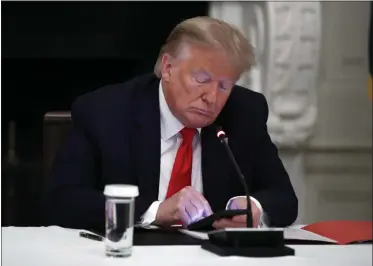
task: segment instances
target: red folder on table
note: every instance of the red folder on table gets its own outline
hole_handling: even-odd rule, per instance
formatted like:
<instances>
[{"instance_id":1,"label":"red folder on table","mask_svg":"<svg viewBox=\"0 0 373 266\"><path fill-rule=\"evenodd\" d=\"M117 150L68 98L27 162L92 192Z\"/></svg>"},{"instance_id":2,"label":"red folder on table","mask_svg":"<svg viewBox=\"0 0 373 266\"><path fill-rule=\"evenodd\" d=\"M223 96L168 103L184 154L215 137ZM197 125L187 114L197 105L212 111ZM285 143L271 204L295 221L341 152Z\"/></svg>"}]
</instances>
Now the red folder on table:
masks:
<instances>
[{"instance_id":1,"label":"red folder on table","mask_svg":"<svg viewBox=\"0 0 373 266\"><path fill-rule=\"evenodd\" d=\"M302 227L301 229L327 238L333 240L338 244L346 244L363 242L368 241L372 241L372 234L373 222L369 221L360 221L338 220L333 220L331 221L326 221L318 222Z\"/></svg>"}]
</instances>

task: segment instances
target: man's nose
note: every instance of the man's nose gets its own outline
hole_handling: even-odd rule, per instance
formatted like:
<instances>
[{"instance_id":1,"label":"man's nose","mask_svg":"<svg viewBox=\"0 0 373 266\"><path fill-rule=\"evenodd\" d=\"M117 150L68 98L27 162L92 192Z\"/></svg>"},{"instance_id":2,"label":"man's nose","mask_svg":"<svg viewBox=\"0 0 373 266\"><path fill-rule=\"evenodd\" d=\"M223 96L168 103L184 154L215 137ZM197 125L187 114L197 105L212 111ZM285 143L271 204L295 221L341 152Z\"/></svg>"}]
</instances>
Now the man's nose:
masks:
<instances>
[{"instance_id":1,"label":"man's nose","mask_svg":"<svg viewBox=\"0 0 373 266\"><path fill-rule=\"evenodd\" d=\"M202 99L209 105L211 105L215 103L217 98L217 95L219 87L219 82L211 82L210 84L206 86L202 96Z\"/></svg>"}]
</instances>

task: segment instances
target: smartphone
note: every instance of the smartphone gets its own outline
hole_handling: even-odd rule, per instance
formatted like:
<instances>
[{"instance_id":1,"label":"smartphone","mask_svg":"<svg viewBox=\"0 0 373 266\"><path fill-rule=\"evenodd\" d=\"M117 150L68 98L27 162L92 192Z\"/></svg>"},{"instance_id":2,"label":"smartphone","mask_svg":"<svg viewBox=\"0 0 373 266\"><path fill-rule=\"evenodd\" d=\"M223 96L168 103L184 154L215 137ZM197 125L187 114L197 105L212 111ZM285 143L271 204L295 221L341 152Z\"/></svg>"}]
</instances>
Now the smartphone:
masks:
<instances>
[{"instance_id":1,"label":"smartphone","mask_svg":"<svg viewBox=\"0 0 373 266\"><path fill-rule=\"evenodd\" d=\"M217 212L211 215L191 224L187 227L188 230L197 231L207 231L212 230L214 229L212 225L215 221L224 218L231 218L238 215L243 215L247 214L245 209L240 209L238 210L225 210Z\"/></svg>"}]
</instances>

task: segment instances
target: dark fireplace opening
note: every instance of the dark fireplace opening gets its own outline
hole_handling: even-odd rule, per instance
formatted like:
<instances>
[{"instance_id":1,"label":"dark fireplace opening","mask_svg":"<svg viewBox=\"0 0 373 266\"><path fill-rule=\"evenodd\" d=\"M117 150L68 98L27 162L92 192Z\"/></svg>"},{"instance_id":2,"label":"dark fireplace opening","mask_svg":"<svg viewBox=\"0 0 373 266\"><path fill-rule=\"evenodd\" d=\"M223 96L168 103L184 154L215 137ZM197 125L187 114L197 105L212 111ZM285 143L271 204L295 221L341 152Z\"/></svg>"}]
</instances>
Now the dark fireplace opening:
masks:
<instances>
[{"instance_id":1,"label":"dark fireplace opening","mask_svg":"<svg viewBox=\"0 0 373 266\"><path fill-rule=\"evenodd\" d=\"M2 152L2 226L8 225L25 226L42 224L40 213L43 182L42 159L42 137L43 116L47 111L69 110L73 101L79 96L108 84L121 83L139 74L152 71L161 46L174 26L186 18L208 14L208 2L49 2L8 2L2 3ZM13 137L16 141L17 162L9 162L8 152L9 140ZM16 134L8 134L8 126L12 120L16 123Z\"/></svg>"}]
</instances>

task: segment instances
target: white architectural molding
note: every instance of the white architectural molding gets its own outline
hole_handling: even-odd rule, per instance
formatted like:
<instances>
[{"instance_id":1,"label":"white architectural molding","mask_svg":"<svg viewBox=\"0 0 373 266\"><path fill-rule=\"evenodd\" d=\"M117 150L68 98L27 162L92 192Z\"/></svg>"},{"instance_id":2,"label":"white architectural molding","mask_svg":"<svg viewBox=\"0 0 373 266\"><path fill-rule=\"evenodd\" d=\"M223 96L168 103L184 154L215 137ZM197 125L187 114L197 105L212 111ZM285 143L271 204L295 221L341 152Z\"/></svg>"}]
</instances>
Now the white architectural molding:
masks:
<instances>
[{"instance_id":1,"label":"white architectural molding","mask_svg":"<svg viewBox=\"0 0 373 266\"><path fill-rule=\"evenodd\" d=\"M270 110L268 125L269 132L273 140L279 148L279 155L289 175L298 198L299 207L297 223L304 224L322 220L341 219L372 220L372 140L371 136L372 120L371 106L366 87L368 33L370 22L370 2L257 2L211 2L210 15L236 25L251 41L256 48L255 52L259 67L240 79L239 84L255 91L262 92L267 98ZM322 67L322 75L318 76L319 60ZM312 134L312 140L307 141Z\"/></svg>"},{"instance_id":2,"label":"white architectural molding","mask_svg":"<svg viewBox=\"0 0 373 266\"><path fill-rule=\"evenodd\" d=\"M317 110L316 91L319 63L321 32L321 6L319 2L210 2L210 16L226 21L238 27L251 41L255 49L257 65L250 73L242 76L238 84L262 93L266 96L269 105L270 113L268 121L268 129L272 139L279 147L297 147L303 145L311 135L317 116Z\"/></svg>"}]
</instances>

